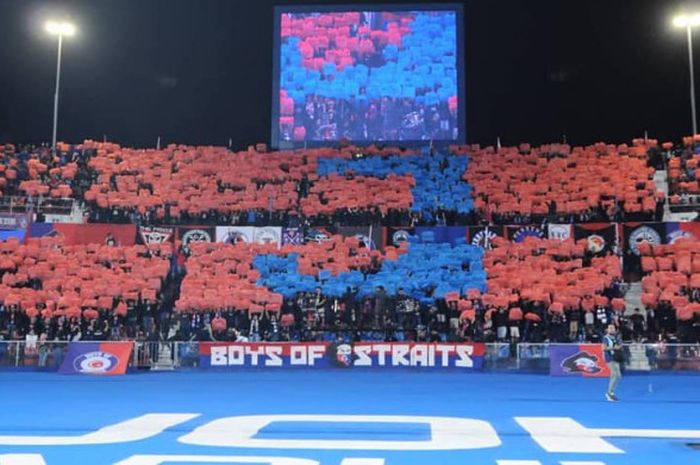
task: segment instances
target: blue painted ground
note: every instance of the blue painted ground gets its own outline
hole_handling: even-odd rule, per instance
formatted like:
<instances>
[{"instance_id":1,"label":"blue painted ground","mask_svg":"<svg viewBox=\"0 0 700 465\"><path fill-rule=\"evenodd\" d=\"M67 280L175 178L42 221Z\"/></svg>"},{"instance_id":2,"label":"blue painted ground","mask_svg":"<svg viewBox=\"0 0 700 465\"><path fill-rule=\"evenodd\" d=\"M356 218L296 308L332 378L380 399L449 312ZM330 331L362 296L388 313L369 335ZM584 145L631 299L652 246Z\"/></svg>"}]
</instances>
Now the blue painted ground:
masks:
<instances>
[{"instance_id":1,"label":"blue painted ground","mask_svg":"<svg viewBox=\"0 0 700 465\"><path fill-rule=\"evenodd\" d=\"M148 413L197 413L202 415L176 426L151 439L126 444L87 446L0 446L0 454L42 453L47 465L68 464L112 464L136 454L239 455L283 456L312 459L324 465L340 465L343 458L361 457L382 458L386 465L496 465L499 460L535 460L545 465L576 461L612 465L700 464L700 451L686 446L689 440L606 438L608 442L623 450L624 454L546 453L512 418L516 416L570 417L587 428L700 429L700 378L693 376L650 375L625 377L618 391L623 402L613 405L602 400L606 380L520 375L402 372L302 371L244 371L221 373L144 373L115 378L94 378L43 373L0 372L0 435L77 435ZM194 428L221 417L265 414L328 414L473 417L491 422L503 444L499 447L476 450L413 452L334 450L245 449L181 444L177 439ZM388 424L326 423L314 424L302 421L273 423L258 432L257 439L322 439L422 441L430 440L431 430L425 423L408 418L405 425Z\"/></svg>"}]
</instances>

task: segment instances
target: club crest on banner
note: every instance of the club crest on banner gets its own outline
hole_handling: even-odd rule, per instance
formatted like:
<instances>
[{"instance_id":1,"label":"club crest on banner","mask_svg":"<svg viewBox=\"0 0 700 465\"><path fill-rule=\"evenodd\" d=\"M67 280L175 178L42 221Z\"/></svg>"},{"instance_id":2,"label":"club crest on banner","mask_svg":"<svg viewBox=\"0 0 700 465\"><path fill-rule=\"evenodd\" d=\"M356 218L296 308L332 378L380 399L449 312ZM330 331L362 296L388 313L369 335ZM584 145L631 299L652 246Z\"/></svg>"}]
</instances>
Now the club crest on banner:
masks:
<instances>
[{"instance_id":1,"label":"club crest on banner","mask_svg":"<svg viewBox=\"0 0 700 465\"><path fill-rule=\"evenodd\" d=\"M586 247L589 252L596 254L601 252L606 248L607 243L603 236L597 234L593 234L588 236L586 240Z\"/></svg>"},{"instance_id":2,"label":"club crest on banner","mask_svg":"<svg viewBox=\"0 0 700 465\"><path fill-rule=\"evenodd\" d=\"M306 241L313 242L319 242L317 243L324 242L330 240L328 233L320 229L312 229L308 231L306 237Z\"/></svg>"},{"instance_id":3,"label":"club crest on banner","mask_svg":"<svg viewBox=\"0 0 700 465\"><path fill-rule=\"evenodd\" d=\"M695 236L691 232L682 230L677 230L667 234L667 241L670 245L681 239L697 240Z\"/></svg>"},{"instance_id":4,"label":"club crest on banner","mask_svg":"<svg viewBox=\"0 0 700 465\"><path fill-rule=\"evenodd\" d=\"M598 363L599 361L598 356L582 351L564 359L561 364L563 370L568 373L585 373L589 374L601 372L602 370Z\"/></svg>"},{"instance_id":5,"label":"club crest on banner","mask_svg":"<svg viewBox=\"0 0 700 465\"><path fill-rule=\"evenodd\" d=\"M302 228L283 228L282 243L285 244L298 245L302 245L304 241Z\"/></svg>"},{"instance_id":6,"label":"club crest on banner","mask_svg":"<svg viewBox=\"0 0 700 465\"><path fill-rule=\"evenodd\" d=\"M652 228L647 226L641 226L632 231L629 237L629 246L634 254L639 255L639 245L643 243L648 243L652 245L656 245L661 244L661 238L658 232Z\"/></svg>"},{"instance_id":7,"label":"club crest on banner","mask_svg":"<svg viewBox=\"0 0 700 465\"><path fill-rule=\"evenodd\" d=\"M513 241L519 243L524 241L528 237L544 238L544 231L538 227L534 226L526 226L517 230L513 235Z\"/></svg>"},{"instance_id":8,"label":"club crest on banner","mask_svg":"<svg viewBox=\"0 0 700 465\"><path fill-rule=\"evenodd\" d=\"M161 244L169 241L173 234L173 229L169 228L157 227L143 226L139 228L139 233L144 244L149 245L157 244Z\"/></svg>"},{"instance_id":9,"label":"club crest on banner","mask_svg":"<svg viewBox=\"0 0 700 465\"><path fill-rule=\"evenodd\" d=\"M396 246L400 246L403 242L407 242L409 240L410 234L408 231L402 229L394 232L391 239L393 245Z\"/></svg>"},{"instance_id":10,"label":"club crest on banner","mask_svg":"<svg viewBox=\"0 0 700 465\"><path fill-rule=\"evenodd\" d=\"M210 233L203 229L193 229L185 232L182 236L182 245L183 249L188 250L191 243L208 242L212 242L213 240Z\"/></svg>"},{"instance_id":11,"label":"club crest on banner","mask_svg":"<svg viewBox=\"0 0 700 465\"><path fill-rule=\"evenodd\" d=\"M254 233L254 242L262 244L275 244L279 246L281 243L281 227L262 227L260 228L255 228Z\"/></svg>"},{"instance_id":12,"label":"club crest on banner","mask_svg":"<svg viewBox=\"0 0 700 465\"><path fill-rule=\"evenodd\" d=\"M499 236L493 230L486 228L482 230L475 233L472 239L471 244L485 249L492 249L491 242Z\"/></svg>"},{"instance_id":13,"label":"club crest on banner","mask_svg":"<svg viewBox=\"0 0 700 465\"><path fill-rule=\"evenodd\" d=\"M86 353L81 355L74 360L74 366L75 370L81 373L96 374L106 373L118 365L119 361L118 357L110 353L98 351Z\"/></svg>"},{"instance_id":14,"label":"club crest on banner","mask_svg":"<svg viewBox=\"0 0 700 465\"><path fill-rule=\"evenodd\" d=\"M571 236L571 225L565 224L548 224L548 238L563 241L568 240Z\"/></svg>"}]
</instances>

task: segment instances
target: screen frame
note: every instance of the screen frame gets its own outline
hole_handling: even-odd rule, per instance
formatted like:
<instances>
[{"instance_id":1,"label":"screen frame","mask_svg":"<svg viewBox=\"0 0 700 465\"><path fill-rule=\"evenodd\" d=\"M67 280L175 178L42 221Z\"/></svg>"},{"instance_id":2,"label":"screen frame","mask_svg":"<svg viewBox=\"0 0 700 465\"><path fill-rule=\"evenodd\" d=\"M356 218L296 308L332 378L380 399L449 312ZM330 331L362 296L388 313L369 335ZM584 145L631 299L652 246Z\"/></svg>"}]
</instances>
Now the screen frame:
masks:
<instances>
[{"instance_id":1,"label":"screen frame","mask_svg":"<svg viewBox=\"0 0 700 465\"><path fill-rule=\"evenodd\" d=\"M280 108L281 36L281 14L286 13L313 13L365 11L454 11L456 16L457 39L456 50L457 73L458 109L457 119L459 131L457 139L442 139L433 141L419 140L392 140L379 141L349 140L351 144L359 146L379 145L407 147L417 147L429 144L440 146L466 143L466 79L465 58L466 46L465 42L464 5L459 3L439 3L435 4L423 3L383 4L298 5L274 6L273 11L273 46L271 130L270 146L275 149L285 150L306 147L310 148L331 146L340 144L340 140L326 141L281 141L279 128Z\"/></svg>"}]
</instances>

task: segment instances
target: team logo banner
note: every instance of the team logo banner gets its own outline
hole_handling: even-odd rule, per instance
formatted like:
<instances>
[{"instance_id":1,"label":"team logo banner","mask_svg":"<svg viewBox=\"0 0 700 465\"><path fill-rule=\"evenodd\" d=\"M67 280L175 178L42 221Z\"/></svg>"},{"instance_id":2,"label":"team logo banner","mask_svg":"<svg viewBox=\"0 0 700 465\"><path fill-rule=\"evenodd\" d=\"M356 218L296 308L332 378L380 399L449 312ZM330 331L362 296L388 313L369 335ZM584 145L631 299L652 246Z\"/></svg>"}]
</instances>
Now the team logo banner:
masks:
<instances>
[{"instance_id":1,"label":"team logo banner","mask_svg":"<svg viewBox=\"0 0 700 465\"><path fill-rule=\"evenodd\" d=\"M684 222L680 223L666 223L666 243L671 244L680 239L686 239L694 241L700 241L700 223L692 222Z\"/></svg>"},{"instance_id":2,"label":"team logo banner","mask_svg":"<svg viewBox=\"0 0 700 465\"><path fill-rule=\"evenodd\" d=\"M552 344L550 347L550 375L555 376L607 377L611 375L605 362L601 344L569 344L565 345L557 344Z\"/></svg>"},{"instance_id":3,"label":"team logo banner","mask_svg":"<svg viewBox=\"0 0 700 465\"><path fill-rule=\"evenodd\" d=\"M282 245L303 245L304 239L303 229L298 227L293 228L284 228L282 232Z\"/></svg>"},{"instance_id":4,"label":"team logo banner","mask_svg":"<svg viewBox=\"0 0 700 465\"><path fill-rule=\"evenodd\" d=\"M200 368L329 368L333 367L350 368L356 367L377 368L396 368L409 367L431 369L441 369L482 370L485 348L484 344L398 343L357 343L353 344L337 343L213 343L204 342L200 344Z\"/></svg>"},{"instance_id":5,"label":"team logo banner","mask_svg":"<svg viewBox=\"0 0 700 465\"><path fill-rule=\"evenodd\" d=\"M282 227L258 227L254 229L253 239L255 243L266 244L274 244L280 247L282 243Z\"/></svg>"},{"instance_id":6,"label":"team logo banner","mask_svg":"<svg viewBox=\"0 0 700 465\"><path fill-rule=\"evenodd\" d=\"M28 231L28 237L58 237L63 238L65 245L78 245L95 243L103 245L112 240L116 245L127 246L131 246L135 244L137 233L137 226L132 224L68 224L46 223L30 223Z\"/></svg>"},{"instance_id":7,"label":"team logo banner","mask_svg":"<svg viewBox=\"0 0 700 465\"><path fill-rule=\"evenodd\" d=\"M498 237L504 237L504 227L501 225L494 226L478 227L468 227L469 239L469 244L480 247L484 249L491 249L493 240Z\"/></svg>"},{"instance_id":8,"label":"team logo banner","mask_svg":"<svg viewBox=\"0 0 700 465\"><path fill-rule=\"evenodd\" d=\"M399 247L403 242L408 242L410 237L416 235L415 228L409 227L385 227L384 230L385 237L384 244L387 246L392 246Z\"/></svg>"},{"instance_id":9,"label":"team logo banner","mask_svg":"<svg viewBox=\"0 0 700 465\"><path fill-rule=\"evenodd\" d=\"M68 352L59 370L59 373L68 374L113 375L124 375L126 371L133 347L132 342L104 342L102 343L74 342L69 344Z\"/></svg>"},{"instance_id":10,"label":"team logo banner","mask_svg":"<svg viewBox=\"0 0 700 465\"><path fill-rule=\"evenodd\" d=\"M449 243L454 245L460 243L464 243L467 239L468 234L466 226L446 226L442 227L415 227L415 233L418 237L432 239L433 242L440 243Z\"/></svg>"},{"instance_id":11,"label":"team logo banner","mask_svg":"<svg viewBox=\"0 0 700 465\"><path fill-rule=\"evenodd\" d=\"M172 242L174 235L174 227L143 226L139 226L137 240L138 244L143 244L148 246L152 245L156 245L168 242Z\"/></svg>"},{"instance_id":12,"label":"team logo banner","mask_svg":"<svg viewBox=\"0 0 700 465\"><path fill-rule=\"evenodd\" d=\"M529 225L527 226L507 226L508 237L511 242L521 243L528 237L545 238L546 236L545 230L539 225Z\"/></svg>"},{"instance_id":13,"label":"team logo banner","mask_svg":"<svg viewBox=\"0 0 700 465\"><path fill-rule=\"evenodd\" d=\"M182 249L188 253L190 244L202 242L214 242L215 236L215 228L203 226L192 226L188 227L178 227L178 237L182 244Z\"/></svg>"},{"instance_id":14,"label":"team logo banner","mask_svg":"<svg viewBox=\"0 0 700 465\"><path fill-rule=\"evenodd\" d=\"M28 214L23 213L19 214L15 213L0 213L0 230L7 230L26 229L30 222L30 218Z\"/></svg>"},{"instance_id":15,"label":"team logo banner","mask_svg":"<svg viewBox=\"0 0 700 465\"><path fill-rule=\"evenodd\" d=\"M616 224L604 223L594 223L590 224L578 224L573 226L574 239L577 241L584 239L586 240L586 249L592 254L601 254L606 253L612 249L617 243L617 228Z\"/></svg>"},{"instance_id":16,"label":"team logo banner","mask_svg":"<svg viewBox=\"0 0 700 465\"><path fill-rule=\"evenodd\" d=\"M220 226L216 228L216 241L231 244L243 242L248 243L275 244L279 247L282 242L282 227L254 227Z\"/></svg>"},{"instance_id":17,"label":"team logo banner","mask_svg":"<svg viewBox=\"0 0 700 465\"><path fill-rule=\"evenodd\" d=\"M667 232L665 223L625 223L623 226L623 234L625 247L630 251L636 255L640 254L639 249L639 245L645 243L652 245L657 245L665 243L665 239Z\"/></svg>"},{"instance_id":18,"label":"team logo banner","mask_svg":"<svg viewBox=\"0 0 700 465\"><path fill-rule=\"evenodd\" d=\"M572 225L568 224L548 224L548 229L547 238L555 240L565 241L571 238L572 234Z\"/></svg>"}]
</instances>

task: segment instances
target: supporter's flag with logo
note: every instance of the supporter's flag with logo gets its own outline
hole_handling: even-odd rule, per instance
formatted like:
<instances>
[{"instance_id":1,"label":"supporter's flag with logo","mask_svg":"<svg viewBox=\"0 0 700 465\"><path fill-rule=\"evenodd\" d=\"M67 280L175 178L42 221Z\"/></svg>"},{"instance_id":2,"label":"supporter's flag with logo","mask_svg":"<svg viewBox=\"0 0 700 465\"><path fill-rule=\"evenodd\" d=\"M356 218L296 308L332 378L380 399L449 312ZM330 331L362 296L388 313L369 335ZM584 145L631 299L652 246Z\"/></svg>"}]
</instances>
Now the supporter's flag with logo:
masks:
<instances>
[{"instance_id":1,"label":"supporter's flag with logo","mask_svg":"<svg viewBox=\"0 0 700 465\"><path fill-rule=\"evenodd\" d=\"M253 242L261 244L274 244L278 247L280 247L282 242L282 228L270 226L271 227L255 227L253 234Z\"/></svg>"},{"instance_id":2,"label":"supporter's flag with logo","mask_svg":"<svg viewBox=\"0 0 700 465\"><path fill-rule=\"evenodd\" d=\"M440 226L436 227L415 227L415 235L422 238L426 232L428 237L432 237L432 242L439 243L449 243L453 245L466 242L468 236L468 232L466 226Z\"/></svg>"},{"instance_id":3,"label":"supporter's flag with logo","mask_svg":"<svg viewBox=\"0 0 700 465\"><path fill-rule=\"evenodd\" d=\"M694 241L700 241L700 223L694 222L684 222L680 223L666 223L666 243L671 244L680 239L688 239Z\"/></svg>"},{"instance_id":4,"label":"supporter's flag with logo","mask_svg":"<svg viewBox=\"0 0 700 465\"><path fill-rule=\"evenodd\" d=\"M149 246L161 244L174 241L174 233L175 231L173 227L147 226L138 226L137 243Z\"/></svg>"},{"instance_id":5,"label":"supporter's flag with logo","mask_svg":"<svg viewBox=\"0 0 700 465\"><path fill-rule=\"evenodd\" d=\"M408 241L410 236L416 235L415 228L411 227L385 227L384 230L384 246L393 246L398 247L403 243Z\"/></svg>"},{"instance_id":6,"label":"supporter's flag with logo","mask_svg":"<svg viewBox=\"0 0 700 465\"><path fill-rule=\"evenodd\" d=\"M303 228L296 227L294 228L284 228L282 232L282 245L302 245L304 242Z\"/></svg>"},{"instance_id":7,"label":"supporter's flag with logo","mask_svg":"<svg viewBox=\"0 0 700 465\"><path fill-rule=\"evenodd\" d=\"M476 246L486 249L491 249L492 247L491 242L498 237L504 237L504 227L500 224L495 226L488 226L484 227L470 226L468 229L468 239L470 244Z\"/></svg>"},{"instance_id":8,"label":"supporter's flag with logo","mask_svg":"<svg viewBox=\"0 0 700 465\"><path fill-rule=\"evenodd\" d=\"M555 376L605 377L610 376L610 371L604 359L603 353L602 344L552 344L550 347L550 375Z\"/></svg>"},{"instance_id":9,"label":"supporter's flag with logo","mask_svg":"<svg viewBox=\"0 0 700 465\"><path fill-rule=\"evenodd\" d=\"M78 245L95 243L100 244L106 244L109 240L113 240L117 245L126 246L131 246L135 244L137 229L136 225L130 224L68 224L46 223L30 223L28 237L59 237L63 239L65 245Z\"/></svg>"},{"instance_id":10,"label":"supporter's flag with logo","mask_svg":"<svg viewBox=\"0 0 700 465\"><path fill-rule=\"evenodd\" d=\"M183 251L188 252L189 250L189 245L193 243L206 242L214 242L216 236L214 227L200 226L189 226L185 227L178 227L178 238L181 242Z\"/></svg>"},{"instance_id":11,"label":"supporter's flag with logo","mask_svg":"<svg viewBox=\"0 0 700 465\"><path fill-rule=\"evenodd\" d=\"M216 241L231 244L233 244L241 242L250 243L254 242L255 227L246 226L244 227L237 226L216 226Z\"/></svg>"},{"instance_id":12,"label":"supporter's flag with logo","mask_svg":"<svg viewBox=\"0 0 700 465\"><path fill-rule=\"evenodd\" d=\"M524 241L527 237L546 238L546 233L545 229L541 226L537 225L528 225L524 226L507 226L508 239L512 242L520 243Z\"/></svg>"},{"instance_id":13,"label":"supporter's flag with logo","mask_svg":"<svg viewBox=\"0 0 700 465\"><path fill-rule=\"evenodd\" d=\"M611 250L617 243L617 225L608 223L593 223L589 224L578 224L573 226L573 232L574 240L577 241L584 239L586 240L586 247L589 253L594 254L604 254Z\"/></svg>"},{"instance_id":14,"label":"supporter's flag with logo","mask_svg":"<svg viewBox=\"0 0 700 465\"><path fill-rule=\"evenodd\" d=\"M71 342L68 347L68 351L60 368L58 373L69 374L114 375L121 375L125 374L131 355L133 347L133 342Z\"/></svg>"},{"instance_id":15,"label":"supporter's flag with logo","mask_svg":"<svg viewBox=\"0 0 700 465\"><path fill-rule=\"evenodd\" d=\"M366 246L371 249L378 249L383 245L382 240L383 233L382 231L382 227L377 225L378 226L365 226L357 227L353 226L341 227L338 229L340 234L346 237L355 237Z\"/></svg>"},{"instance_id":16,"label":"supporter's flag with logo","mask_svg":"<svg viewBox=\"0 0 700 465\"><path fill-rule=\"evenodd\" d=\"M568 224L547 224L547 238L554 240L565 241L571 238L572 234L572 225Z\"/></svg>"},{"instance_id":17,"label":"supporter's flag with logo","mask_svg":"<svg viewBox=\"0 0 700 465\"><path fill-rule=\"evenodd\" d=\"M667 232L665 223L626 223L622 225L624 242L623 245L626 250L630 251L636 255L639 255L639 245L643 243L648 243L652 245L664 244Z\"/></svg>"}]
</instances>

